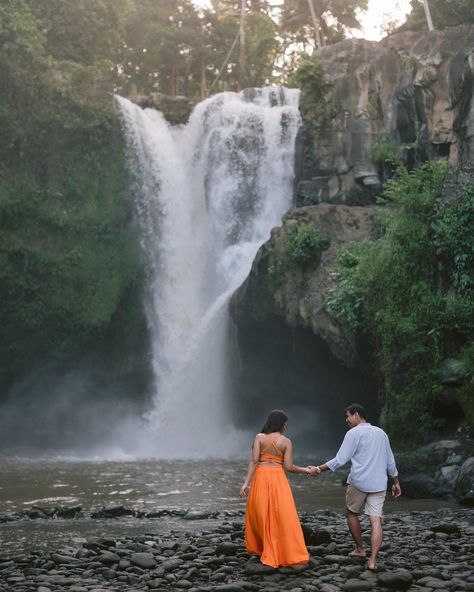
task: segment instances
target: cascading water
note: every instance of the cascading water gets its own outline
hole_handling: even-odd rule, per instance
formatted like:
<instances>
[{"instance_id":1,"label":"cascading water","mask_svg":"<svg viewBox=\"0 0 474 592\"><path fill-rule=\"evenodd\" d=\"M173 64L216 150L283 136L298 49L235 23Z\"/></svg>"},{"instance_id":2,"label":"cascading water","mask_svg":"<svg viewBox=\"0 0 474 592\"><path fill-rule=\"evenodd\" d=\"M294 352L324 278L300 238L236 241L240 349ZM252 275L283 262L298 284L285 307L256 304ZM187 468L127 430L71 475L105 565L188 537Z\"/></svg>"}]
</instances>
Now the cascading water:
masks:
<instances>
[{"instance_id":1,"label":"cascading water","mask_svg":"<svg viewBox=\"0 0 474 592\"><path fill-rule=\"evenodd\" d=\"M149 260L150 278L146 308L152 339L155 386L155 406L148 418L148 427L143 443L143 453L160 457L223 456L239 454L239 434L232 426L229 407L229 299L248 274L257 250L269 236L271 228L280 224L283 213L291 206L295 139L300 123L297 90L269 87L264 89L216 95L197 105L187 125L172 128L160 113L151 109L143 110L124 98L116 97L128 148L130 166L135 182L136 201L143 246Z\"/></svg>"}]
</instances>

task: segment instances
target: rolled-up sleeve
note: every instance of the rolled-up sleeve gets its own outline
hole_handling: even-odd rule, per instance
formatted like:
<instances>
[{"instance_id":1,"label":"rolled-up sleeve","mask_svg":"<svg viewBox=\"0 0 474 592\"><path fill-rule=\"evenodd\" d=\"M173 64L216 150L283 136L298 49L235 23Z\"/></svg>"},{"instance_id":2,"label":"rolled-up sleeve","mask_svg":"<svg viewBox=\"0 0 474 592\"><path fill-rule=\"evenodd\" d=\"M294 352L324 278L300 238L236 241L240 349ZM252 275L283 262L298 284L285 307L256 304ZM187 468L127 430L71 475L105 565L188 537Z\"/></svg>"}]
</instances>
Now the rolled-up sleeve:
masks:
<instances>
[{"instance_id":1,"label":"rolled-up sleeve","mask_svg":"<svg viewBox=\"0 0 474 592\"><path fill-rule=\"evenodd\" d=\"M386 442L387 464L387 471L390 477L397 477L398 475L398 471L396 466L394 457L390 444L388 437L386 435Z\"/></svg>"},{"instance_id":2,"label":"rolled-up sleeve","mask_svg":"<svg viewBox=\"0 0 474 592\"><path fill-rule=\"evenodd\" d=\"M339 450L334 458L330 460L325 463L331 471L335 471L338 468L344 465L350 461L356 449L357 445L357 441L349 429L349 431L346 434Z\"/></svg>"}]
</instances>

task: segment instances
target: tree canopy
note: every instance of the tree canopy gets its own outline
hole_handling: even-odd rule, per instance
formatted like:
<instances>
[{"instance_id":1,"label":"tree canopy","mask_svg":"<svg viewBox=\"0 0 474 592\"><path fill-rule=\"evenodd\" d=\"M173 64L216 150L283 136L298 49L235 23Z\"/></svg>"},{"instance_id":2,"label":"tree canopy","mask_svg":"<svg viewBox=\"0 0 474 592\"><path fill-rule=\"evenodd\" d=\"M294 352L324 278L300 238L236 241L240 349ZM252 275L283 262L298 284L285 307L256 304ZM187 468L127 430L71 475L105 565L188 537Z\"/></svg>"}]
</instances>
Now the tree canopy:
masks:
<instances>
[{"instance_id":1,"label":"tree canopy","mask_svg":"<svg viewBox=\"0 0 474 592\"><path fill-rule=\"evenodd\" d=\"M282 29L302 34L314 39L316 48L343 39L348 29L359 29L361 25L357 17L357 11L367 9L367 0L285 0L283 6Z\"/></svg>"},{"instance_id":2,"label":"tree canopy","mask_svg":"<svg viewBox=\"0 0 474 592\"><path fill-rule=\"evenodd\" d=\"M474 2L471 0L429 0L429 6L435 29L442 29L448 26L454 26L466 23L474 23ZM410 29L419 30L426 30L426 21L423 4L423 0L411 0L412 9L405 26Z\"/></svg>"},{"instance_id":3,"label":"tree canopy","mask_svg":"<svg viewBox=\"0 0 474 592\"><path fill-rule=\"evenodd\" d=\"M318 24L317 36L321 38L322 45L342 39L350 28L358 26L357 11L366 8L367 0L285 0L279 7L268 0L245 0L243 22L241 0L211 0L209 7L205 9L189 0L31 0L5 0L0 7L0 39L2 43L1 69L5 79L26 81L25 68L37 73L53 62L72 62L100 70L105 90L141 94L157 91L172 95L184 94L198 100L210 93L278 82L284 78L284 72L293 66L290 47L304 49L307 45L314 46L315 31L310 6L314 9ZM239 43L242 28L246 43Z\"/></svg>"}]
</instances>

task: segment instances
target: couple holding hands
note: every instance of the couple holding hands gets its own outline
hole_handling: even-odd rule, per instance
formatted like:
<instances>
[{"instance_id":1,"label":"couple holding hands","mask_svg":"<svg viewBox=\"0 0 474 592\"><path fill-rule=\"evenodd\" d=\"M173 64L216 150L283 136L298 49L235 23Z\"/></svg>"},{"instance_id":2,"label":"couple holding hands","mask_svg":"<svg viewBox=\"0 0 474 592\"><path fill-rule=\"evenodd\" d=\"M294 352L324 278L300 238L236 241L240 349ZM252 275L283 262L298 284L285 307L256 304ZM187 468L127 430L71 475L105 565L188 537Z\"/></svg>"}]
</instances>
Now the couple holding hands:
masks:
<instances>
[{"instance_id":1,"label":"couple holding hands","mask_svg":"<svg viewBox=\"0 0 474 592\"><path fill-rule=\"evenodd\" d=\"M309 558L291 489L284 472L303 473L314 476L329 470L333 471L351 461L351 470L347 479L346 501L348 526L356 547L349 555L368 559L368 569L375 571L377 557L383 538L381 517L387 488L387 473L392 479L392 497L399 498L401 492L396 465L387 434L381 429L367 422L363 405L353 404L345 409L346 423L349 429L336 456L322 465L303 467L293 464L292 441L283 435L288 423L288 416L282 410L275 410L270 413L260 433L256 435L245 481L240 490L240 498L248 494L245 523L245 538L247 553L258 555L262 563L274 567L295 565L308 562ZM370 552L368 556L364 546L358 514L363 507L371 523Z\"/></svg>"}]
</instances>

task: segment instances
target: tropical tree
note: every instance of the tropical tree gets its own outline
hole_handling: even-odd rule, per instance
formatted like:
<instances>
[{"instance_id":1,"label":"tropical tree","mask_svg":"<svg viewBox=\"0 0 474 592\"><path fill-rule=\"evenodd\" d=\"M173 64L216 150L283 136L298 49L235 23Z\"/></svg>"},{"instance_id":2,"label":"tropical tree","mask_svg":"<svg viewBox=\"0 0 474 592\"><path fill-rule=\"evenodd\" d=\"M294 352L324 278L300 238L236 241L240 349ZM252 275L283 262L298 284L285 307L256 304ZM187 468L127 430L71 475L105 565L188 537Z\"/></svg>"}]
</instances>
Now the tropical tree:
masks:
<instances>
[{"instance_id":1,"label":"tropical tree","mask_svg":"<svg viewBox=\"0 0 474 592\"><path fill-rule=\"evenodd\" d=\"M121 45L122 37L127 17L133 9L133 0L25 0L29 7L46 39L46 48L53 58L61 60L69 60L83 64L97 64L104 60L112 61L116 60L117 52Z\"/></svg>"},{"instance_id":2,"label":"tropical tree","mask_svg":"<svg viewBox=\"0 0 474 592\"><path fill-rule=\"evenodd\" d=\"M196 93L200 83L201 65L208 52L209 34L204 17L200 15L190 0L135 0L135 10L129 17L126 28L120 66L121 76L121 85L127 88L131 82L142 92L157 90L171 95L182 94L192 95Z\"/></svg>"},{"instance_id":3,"label":"tropical tree","mask_svg":"<svg viewBox=\"0 0 474 592\"><path fill-rule=\"evenodd\" d=\"M282 30L302 34L307 41L312 36L316 48L320 47L343 38L347 29L360 28L361 24L357 18L357 11L367 9L367 0L284 0L282 19Z\"/></svg>"},{"instance_id":4,"label":"tropical tree","mask_svg":"<svg viewBox=\"0 0 474 592\"><path fill-rule=\"evenodd\" d=\"M223 4L221 0L215 5L218 10L212 14L213 64L216 84L212 87L212 91L225 90L235 90L246 87L255 86L260 86L270 81L273 75L273 68L278 49L277 26L267 12L268 4L260 2L255 10L251 10L251 3L245 14L245 18L243 23L245 39L245 60L242 64L242 56L239 45L239 40L241 33L241 15L235 11L237 2Z\"/></svg>"},{"instance_id":5,"label":"tropical tree","mask_svg":"<svg viewBox=\"0 0 474 592\"><path fill-rule=\"evenodd\" d=\"M447 26L454 26L466 23L474 23L474 2L471 0L429 0L429 7L434 27L437 29L442 29ZM424 5L424 0L411 0L412 10L407 20L407 28L417 30L426 30L427 26Z\"/></svg>"}]
</instances>

